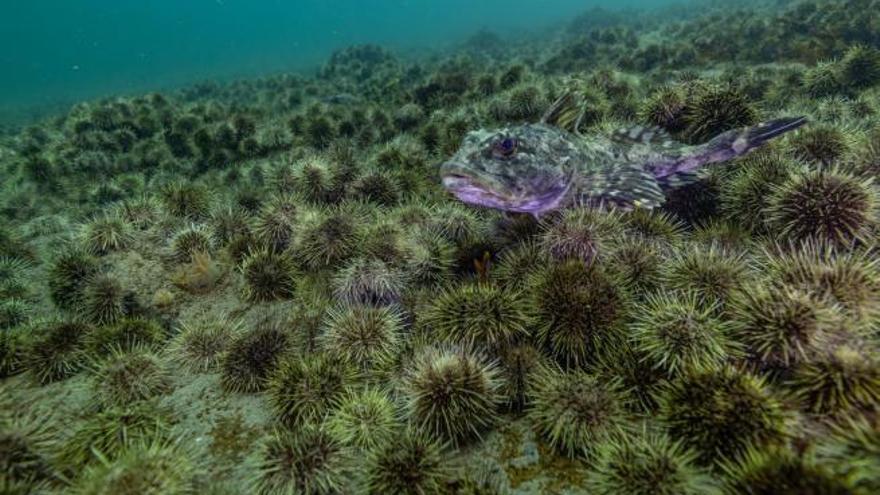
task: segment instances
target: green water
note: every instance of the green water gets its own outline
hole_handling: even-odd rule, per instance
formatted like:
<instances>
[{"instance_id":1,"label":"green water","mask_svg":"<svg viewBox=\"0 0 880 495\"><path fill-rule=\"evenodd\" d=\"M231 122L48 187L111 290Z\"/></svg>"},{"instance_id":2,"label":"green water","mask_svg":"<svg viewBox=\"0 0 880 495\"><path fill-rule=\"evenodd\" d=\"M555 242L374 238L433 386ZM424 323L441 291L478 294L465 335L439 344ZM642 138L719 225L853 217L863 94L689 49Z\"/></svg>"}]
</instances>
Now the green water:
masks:
<instances>
[{"instance_id":1,"label":"green water","mask_svg":"<svg viewBox=\"0 0 880 495\"><path fill-rule=\"evenodd\" d=\"M880 492L880 20L880 0L706 0L682 2L497 1L84 1L0 2L0 494L147 495L581 495L872 495Z\"/></svg>"}]
</instances>

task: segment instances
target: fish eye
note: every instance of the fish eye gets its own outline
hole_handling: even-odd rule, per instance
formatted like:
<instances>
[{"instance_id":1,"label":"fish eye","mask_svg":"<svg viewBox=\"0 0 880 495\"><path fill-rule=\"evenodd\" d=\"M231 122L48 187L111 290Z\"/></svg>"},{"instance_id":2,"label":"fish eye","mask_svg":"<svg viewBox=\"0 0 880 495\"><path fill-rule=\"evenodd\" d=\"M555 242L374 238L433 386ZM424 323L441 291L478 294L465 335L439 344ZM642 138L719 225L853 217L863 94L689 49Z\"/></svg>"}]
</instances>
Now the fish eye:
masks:
<instances>
[{"instance_id":1,"label":"fish eye","mask_svg":"<svg viewBox=\"0 0 880 495\"><path fill-rule=\"evenodd\" d=\"M496 158L503 159L510 159L516 152L519 144L516 138L506 137L496 141L493 146L493 154Z\"/></svg>"}]
</instances>

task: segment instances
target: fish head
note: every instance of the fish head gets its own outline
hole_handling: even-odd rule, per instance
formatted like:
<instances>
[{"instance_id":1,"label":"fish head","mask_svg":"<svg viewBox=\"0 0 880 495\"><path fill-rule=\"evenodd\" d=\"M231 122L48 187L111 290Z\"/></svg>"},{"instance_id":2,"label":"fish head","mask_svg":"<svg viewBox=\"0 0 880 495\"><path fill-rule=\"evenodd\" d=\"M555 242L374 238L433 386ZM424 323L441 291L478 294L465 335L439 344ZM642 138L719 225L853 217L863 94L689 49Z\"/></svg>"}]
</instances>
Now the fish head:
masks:
<instances>
[{"instance_id":1,"label":"fish head","mask_svg":"<svg viewBox=\"0 0 880 495\"><path fill-rule=\"evenodd\" d=\"M459 200L469 204L515 212L530 213L536 215L559 208L572 185L574 165L583 158L583 151L577 146L575 137L559 129L541 124L527 124L518 126L491 130L476 130L466 135L461 146L449 160L442 164L440 170L443 186Z\"/></svg>"}]
</instances>

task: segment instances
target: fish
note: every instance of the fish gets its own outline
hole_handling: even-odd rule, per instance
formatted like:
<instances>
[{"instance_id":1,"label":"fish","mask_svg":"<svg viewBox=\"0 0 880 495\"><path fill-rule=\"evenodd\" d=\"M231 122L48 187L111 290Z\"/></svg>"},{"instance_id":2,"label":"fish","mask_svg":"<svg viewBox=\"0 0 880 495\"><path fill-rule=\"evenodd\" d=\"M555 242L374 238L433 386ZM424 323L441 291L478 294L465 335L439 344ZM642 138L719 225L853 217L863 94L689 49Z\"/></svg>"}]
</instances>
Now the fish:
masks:
<instances>
[{"instance_id":1,"label":"fish","mask_svg":"<svg viewBox=\"0 0 880 495\"><path fill-rule=\"evenodd\" d=\"M440 177L444 188L460 201L472 205L512 212L531 214L539 218L549 212L578 205L601 205L628 210L635 208L654 209L665 203L667 191L698 180L697 172L707 164L724 162L747 154L774 139L807 124L806 116L780 118L724 132L703 144L693 145L682 143L660 128L639 125L621 128L609 133L577 134L544 122L531 123L492 129L481 129L469 132L454 155L440 165Z\"/></svg>"}]
</instances>

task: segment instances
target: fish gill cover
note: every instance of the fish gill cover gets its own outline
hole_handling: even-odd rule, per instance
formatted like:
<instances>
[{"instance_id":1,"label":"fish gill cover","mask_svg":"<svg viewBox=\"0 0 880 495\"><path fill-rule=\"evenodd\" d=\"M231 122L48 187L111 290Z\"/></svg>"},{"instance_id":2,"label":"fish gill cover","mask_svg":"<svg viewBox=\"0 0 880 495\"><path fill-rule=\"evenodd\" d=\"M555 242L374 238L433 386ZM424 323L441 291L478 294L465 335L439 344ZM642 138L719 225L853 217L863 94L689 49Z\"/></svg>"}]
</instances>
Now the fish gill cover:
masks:
<instances>
[{"instance_id":1,"label":"fish gill cover","mask_svg":"<svg viewBox=\"0 0 880 495\"><path fill-rule=\"evenodd\" d=\"M867 494L880 492L880 251L876 245L880 218L880 32L878 0L759 1L628 4L488 2L466 9L463 2L260 3L225 1L170 6L35 2L0 20L6 66L0 99L6 117L0 139L0 493L617 494ZM519 206L577 192L539 211ZM460 202L454 185L489 202ZM177 57L153 59L158 45ZM129 41L150 38L150 51ZM274 13L278 24L259 24Z\"/></svg>"}]
</instances>

